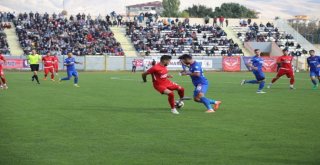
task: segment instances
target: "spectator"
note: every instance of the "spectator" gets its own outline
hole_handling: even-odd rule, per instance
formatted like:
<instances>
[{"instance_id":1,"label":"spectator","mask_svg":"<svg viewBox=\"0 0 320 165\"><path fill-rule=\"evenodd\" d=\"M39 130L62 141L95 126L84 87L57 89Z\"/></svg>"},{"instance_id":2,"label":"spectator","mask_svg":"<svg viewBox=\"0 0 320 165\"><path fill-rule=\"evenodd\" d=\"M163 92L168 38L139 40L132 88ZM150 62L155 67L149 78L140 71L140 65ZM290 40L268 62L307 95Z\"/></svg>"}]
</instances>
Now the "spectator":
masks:
<instances>
[{"instance_id":1,"label":"spectator","mask_svg":"<svg viewBox=\"0 0 320 165\"><path fill-rule=\"evenodd\" d=\"M224 19L224 17L222 16L219 17L220 26L223 27Z\"/></svg>"}]
</instances>

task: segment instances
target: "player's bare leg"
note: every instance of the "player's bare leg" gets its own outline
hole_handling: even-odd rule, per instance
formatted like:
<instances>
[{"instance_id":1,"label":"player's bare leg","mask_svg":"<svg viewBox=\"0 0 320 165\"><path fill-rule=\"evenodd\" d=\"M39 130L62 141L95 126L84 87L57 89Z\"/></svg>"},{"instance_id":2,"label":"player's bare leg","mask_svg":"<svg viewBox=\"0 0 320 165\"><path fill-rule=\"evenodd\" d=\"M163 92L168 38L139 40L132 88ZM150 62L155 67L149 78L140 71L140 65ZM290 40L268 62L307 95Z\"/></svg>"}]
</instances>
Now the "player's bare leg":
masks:
<instances>
[{"instance_id":1,"label":"player's bare leg","mask_svg":"<svg viewBox=\"0 0 320 165\"><path fill-rule=\"evenodd\" d=\"M175 107L175 105L174 92L168 89L167 89L162 93L168 95L168 101L170 105L171 109L171 112L174 114L179 114L179 113Z\"/></svg>"}]
</instances>

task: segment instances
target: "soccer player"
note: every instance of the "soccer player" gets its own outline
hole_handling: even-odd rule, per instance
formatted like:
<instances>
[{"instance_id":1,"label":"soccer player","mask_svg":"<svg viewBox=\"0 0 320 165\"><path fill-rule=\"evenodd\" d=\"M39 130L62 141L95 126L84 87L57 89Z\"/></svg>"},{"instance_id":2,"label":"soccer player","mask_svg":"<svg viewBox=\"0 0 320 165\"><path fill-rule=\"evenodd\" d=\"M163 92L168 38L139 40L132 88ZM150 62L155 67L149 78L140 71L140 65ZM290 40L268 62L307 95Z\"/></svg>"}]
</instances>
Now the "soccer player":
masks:
<instances>
[{"instance_id":1,"label":"soccer player","mask_svg":"<svg viewBox=\"0 0 320 165\"><path fill-rule=\"evenodd\" d=\"M6 80L5 75L3 69L3 65L6 61L6 60L2 54L0 54L0 80L1 78L0 84L0 88L3 89L8 89L8 87L6 83Z\"/></svg>"},{"instance_id":2,"label":"soccer player","mask_svg":"<svg viewBox=\"0 0 320 165\"><path fill-rule=\"evenodd\" d=\"M67 54L68 58L66 58L64 62L64 66L68 67L67 68L67 77L63 78L59 80L60 82L63 81L70 80L73 75L74 78L74 86L77 87L81 87L78 84L78 73L75 67L75 64L83 64L79 62L76 62L76 61L71 52Z\"/></svg>"},{"instance_id":3,"label":"soccer player","mask_svg":"<svg viewBox=\"0 0 320 165\"><path fill-rule=\"evenodd\" d=\"M53 60L53 66L55 74L58 75L59 65L59 59L57 55L55 54L52 56Z\"/></svg>"},{"instance_id":4,"label":"soccer player","mask_svg":"<svg viewBox=\"0 0 320 165\"><path fill-rule=\"evenodd\" d=\"M208 81L204 75L201 63L197 62L192 59L192 56L186 54L179 57L180 60L183 65L184 72L183 70L180 74L183 76L187 76L186 75L190 76L193 84L195 88L193 97L195 102L203 103L207 109L206 113L212 113L216 111L219 107L222 101L218 101L204 97L207 92L209 86L209 82ZM214 108L213 109L212 104L214 104ZM189 68L188 72L187 68Z\"/></svg>"},{"instance_id":5,"label":"soccer player","mask_svg":"<svg viewBox=\"0 0 320 165\"><path fill-rule=\"evenodd\" d=\"M33 49L31 54L27 56L27 59L29 62L32 73L33 72L32 80L33 82L36 78L37 83L40 84L37 73L39 70L39 61L42 59L40 55L36 53L35 49L34 51Z\"/></svg>"},{"instance_id":6,"label":"soccer player","mask_svg":"<svg viewBox=\"0 0 320 165\"><path fill-rule=\"evenodd\" d=\"M270 87L281 77L285 75L288 77L286 78L290 78L290 89L295 89L294 86L295 81L294 74L292 66L292 63L293 57L289 55L289 53L288 49L284 49L283 51L283 55L281 56L277 59L277 63L280 64L280 67L278 72L275 78L273 78L271 82L268 86L268 88L272 88Z\"/></svg>"},{"instance_id":7,"label":"soccer player","mask_svg":"<svg viewBox=\"0 0 320 165\"><path fill-rule=\"evenodd\" d=\"M46 56L43 57L42 60L44 64L44 80L47 80L47 76L50 71L51 75L51 80L54 81L55 81L54 78L54 70L53 66L54 64L54 60L50 53L51 52L47 52Z\"/></svg>"},{"instance_id":8,"label":"soccer player","mask_svg":"<svg viewBox=\"0 0 320 165\"><path fill-rule=\"evenodd\" d=\"M312 82L314 86L313 85L313 89L317 89L318 88L318 84L316 79L318 79L318 80L320 84L320 56L316 56L314 50L311 50L309 51L310 57L307 58L307 62L310 69L310 77Z\"/></svg>"},{"instance_id":9,"label":"soccer player","mask_svg":"<svg viewBox=\"0 0 320 165\"><path fill-rule=\"evenodd\" d=\"M145 72L142 75L143 82L147 82L147 75L151 74L152 75L153 85L155 89L156 90L160 93L163 94L168 95L168 101L170 105L172 114L179 114L179 113L175 107L174 89L175 90L177 90L180 97L180 100L182 100L184 96L184 88L175 83L171 82L168 78L172 78L172 76L168 74L167 66L168 66L172 58L173 57L166 55L162 55L159 63L155 65Z\"/></svg>"},{"instance_id":10,"label":"soccer player","mask_svg":"<svg viewBox=\"0 0 320 165\"><path fill-rule=\"evenodd\" d=\"M256 79L254 80L242 80L241 85L248 84L259 84L259 87L257 92L255 93L262 94L267 93L263 91L263 89L265 85L265 76L263 71L262 71L264 60L260 57L261 53L259 49L255 49L254 52L255 52L255 56L251 59L248 65L251 69L253 73L254 74Z\"/></svg>"}]
</instances>

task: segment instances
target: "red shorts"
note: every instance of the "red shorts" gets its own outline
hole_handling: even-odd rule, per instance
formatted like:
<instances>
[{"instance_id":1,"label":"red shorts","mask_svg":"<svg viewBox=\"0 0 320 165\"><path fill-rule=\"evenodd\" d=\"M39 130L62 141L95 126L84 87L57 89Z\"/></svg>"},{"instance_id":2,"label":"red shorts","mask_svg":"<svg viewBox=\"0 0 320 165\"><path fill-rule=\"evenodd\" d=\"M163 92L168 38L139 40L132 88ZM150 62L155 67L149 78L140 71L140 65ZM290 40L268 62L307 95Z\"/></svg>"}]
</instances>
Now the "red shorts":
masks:
<instances>
[{"instance_id":1,"label":"red shorts","mask_svg":"<svg viewBox=\"0 0 320 165\"><path fill-rule=\"evenodd\" d=\"M3 70L4 69L0 68L0 76L4 76L5 75Z\"/></svg>"},{"instance_id":2,"label":"red shorts","mask_svg":"<svg viewBox=\"0 0 320 165\"><path fill-rule=\"evenodd\" d=\"M294 77L294 73L292 69L287 70L285 69L280 69L278 72L277 77L283 77L281 76L285 75L289 78Z\"/></svg>"},{"instance_id":3,"label":"red shorts","mask_svg":"<svg viewBox=\"0 0 320 165\"><path fill-rule=\"evenodd\" d=\"M45 75L46 74L50 73L48 72L53 73L54 71L54 70L51 66L51 68L44 68Z\"/></svg>"},{"instance_id":4,"label":"red shorts","mask_svg":"<svg viewBox=\"0 0 320 165\"><path fill-rule=\"evenodd\" d=\"M166 89L173 91L174 90L178 90L182 88L181 86L175 83L171 82L167 84L153 84L155 90L156 89L159 93L163 94Z\"/></svg>"}]
</instances>

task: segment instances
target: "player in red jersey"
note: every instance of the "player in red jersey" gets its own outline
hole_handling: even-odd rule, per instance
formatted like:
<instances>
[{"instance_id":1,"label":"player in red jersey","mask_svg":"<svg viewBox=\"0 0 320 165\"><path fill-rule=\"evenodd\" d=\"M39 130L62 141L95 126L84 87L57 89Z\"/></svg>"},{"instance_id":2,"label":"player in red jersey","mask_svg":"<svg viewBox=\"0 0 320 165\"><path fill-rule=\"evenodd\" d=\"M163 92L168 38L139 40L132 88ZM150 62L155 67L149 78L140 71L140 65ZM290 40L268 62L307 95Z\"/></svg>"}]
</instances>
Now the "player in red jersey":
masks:
<instances>
[{"instance_id":1,"label":"player in red jersey","mask_svg":"<svg viewBox=\"0 0 320 165\"><path fill-rule=\"evenodd\" d=\"M6 83L6 80L5 75L3 69L3 65L6 61L6 60L2 54L0 54L0 78L1 80L0 85L1 89L8 89L8 87Z\"/></svg>"},{"instance_id":2,"label":"player in red jersey","mask_svg":"<svg viewBox=\"0 0 320 165\"><path fill-rule=\"evenodd\" d=\"M44 71L45 75L44 76L44 80L47 80L47 76L50 71L51 75L51 80L54 81L54 71L53 64L54 66L54 61L51 55L50 56L50 52L49 51L46 55L46 56L43 57L42 60L44 64Z\"/></svg>"},{"instance_id":3,"label":"player in red jersey","mask_svg":"<svg viewBox=\"0 0 320 165\"><path fill-rule=\"evenodd\" d=\"M295 84L294 74L292 66L292 63L293 57L289 55L289 51L286 49L283 50L283 55L277 59L277 63L281 66L280 67L277 74L275 78L274 77L268 87L269 88L281 77L285 75L289 78L290 78L290 89L294 89L294 82Z\"/></svg>"},{"instance_id":4,"label":"player in red jersey","mask_svg":"<svg viewBox=\"0 0 320 165\"><path fill-rule=\"evenodd\" d=\"M173 82L168 79L168 78L172 78L172 76L168 74L167 66L168 66L170 62L172 57L167 55L163 55L162 57L161 55L160 63L158 63L142 74L142 78L144 82L147 82L147 75L151 74L152 75L153 85L155 89L156 90L160 93L163 94L168 95L168 101L170 105L171 109L172 114L178 114L180 113L176 110L175 105L174 90L177 90L180 97L180 101L183 99L184 95L184 88Z\"/></svg>"},{"instance_id":5,"label":"player in red jersey","mask_svg":"<svg viewBox=\"0 0 320 165\"><path fill-rule=\"evenodd\" d=\"M53 66L55 74L58 75L59 65L59 59L55 53L52 57L53 59Z\"/></svg>"}]
</instances>

